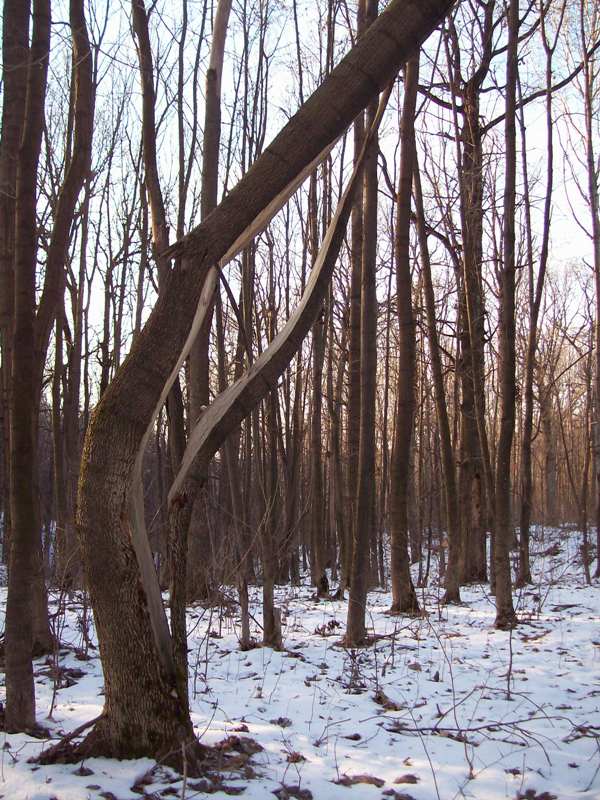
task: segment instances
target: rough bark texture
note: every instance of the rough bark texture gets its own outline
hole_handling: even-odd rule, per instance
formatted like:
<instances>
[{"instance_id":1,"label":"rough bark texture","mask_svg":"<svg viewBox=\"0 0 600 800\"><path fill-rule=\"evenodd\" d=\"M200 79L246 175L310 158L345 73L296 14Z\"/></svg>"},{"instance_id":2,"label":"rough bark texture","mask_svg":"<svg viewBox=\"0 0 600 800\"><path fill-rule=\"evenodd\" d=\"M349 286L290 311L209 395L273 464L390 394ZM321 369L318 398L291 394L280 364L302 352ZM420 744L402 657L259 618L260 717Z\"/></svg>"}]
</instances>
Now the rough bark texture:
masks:
<instances>
[{"instance_id":1,"label":"rough bark texture","mask_svg":"<svg viewBox=\"0 0 600 800\"><path fill-rule=\"evenodd\" d=\"M414 124L418 83L419 63L417 55L407 63L405 71L404 94L400 131L401 141L400 173L397 197L396 256L397 309L399 329L399 360L395 433L391 464L390 512L392 605L391 612L396 613L418 613L419 606L410 574L408 547L409 516L408 512L411 466L411 452L416 400L416 332L412 301L412 282L410 248L410 229L412 182L415 159Z\"/></svg>"},{"instance_id":2,"label":"rough bark texture","mask_svg":"<svg viewBox=\"0 0 600 800\"><path fill-rule=\"evenodd\" d=\"M26 92L28 53L29 5L21 0L6 0L4 4L2 47L3 81L2 132L0 142L0 330L2 354L0 392L2 392L3 426L2 430L4 463L3 467L5 496L2 505L5 513L3 529L3 559L7 561L10 532L9 459L9 403L14 304L14 250L16 185L18 154L22 131Z\"/></svg>"},{"instance_id":3,"label":"rough bark texture","mask_svg":"<svg viewBox=\"0 0 600 800\"><path fill-rule=\"evenodd\" d=\"M499 327L500 335L499 360L500 413L500 432L497 451L495 494L496 518L494 551L496 586L496 628L508 628L514 625L516 620L512 599L512 587L509 551L513 533L511 511L511 453L515 422L515 216L516 148L515 106L516 100L518 13L518 0L511 0L508 14L509 39L507 53L507 79L505 133L506 145L506 163L504 201L503 258L501 274Z\"/></svg>"},{"instance_id":4,"label":"rough bark texture","mask_svg":"<svg viewBox=\"0 0 600 800\"><path fill-rule=\"evenodd\" d=\"M14 271L14 327L10 395L10 484L12 531L6 616L6 703L5 724L8 731L26 730L35 726L35 698L31 657L34 634L34 611L33 596L36 574L40 566L35 555L41 551L36 498L37 426L35 335L35 288L37 243L36 228L37 172L44 120L44 107L50 38L50 0L35 0L33 14L33 31L29 59L25 116L17 166L16 189ZM26 21L18 14L21 25Z\"/></svg>"},{"instance_id":5,"label":"rough bark texture","mask_svg":"<svg viewBox=\"0 0 600 800\"><path fill-rule=\"evenodd\" d=\"M365 163L363 193L363 209L360 296L360 421L359 430L356 495L352 535L352 555L347 623L345 642L347 646L355 647L363 643L366 637L365 615L367 591L372 579L370 551L375 522L375 416L377 349L377 309L376 284L378 185L377 164L378 141L375 135L367 153ZM377 2L366 1L366 25L371 25L377 13ZM366 116L367 129L372 126L376 112L376 103L372 102L368 108Z\"/></svg>"},{"instance_id":6,"label":"rough bark texture","mask_svg":"<svg viewBox=\"0 0 600 800\"><path fill-rule=\"evenodd\" d=\"M449 540L460 541L460 527L455 463L444 383L443 372L436 321L435 301L429 253L419 170L415 164L414 181L417 225L424 289L428 334L428 339L440 440L441 462L443 476L447 531ZM459 582L459 564L455 564L447 571L445 583L446 602L456 602L460 599ZM454 548L454 552L460 553L460 545Z\"/></svg>"},{"instance_id":7,"label":"rough bark texture","mask_svg":"<svg viewBox=\"0 0 600 800\"><path fill-rule=\"evenodd\" d=\"M181 257L178 265L168 276L155 308L90 420L84 448L80 487L79 523L87 575L104 666L106 699L104 716L88 739L96 753L157 756L191 733L189 718L182 717L182 703L173 693L173 679L164 673L151 629L146 595L142 586L131 541L128 514L134 460L167 380L186 341L208 269L220 260L266 206L351 123L358 112L391 80L401 64L432 30L451 4L446 0L424 2L393 0L387 9L317 91L295 115L231 193L203 223L171 249L170 255ZM233 417L241 420L253 404L241 399ZM105 565L110 563L112 579L109 587L105 580ZM219 443L217 430L210 439ZM126 401L135 394L136 405Z\"/></svg>"}]
</instances>

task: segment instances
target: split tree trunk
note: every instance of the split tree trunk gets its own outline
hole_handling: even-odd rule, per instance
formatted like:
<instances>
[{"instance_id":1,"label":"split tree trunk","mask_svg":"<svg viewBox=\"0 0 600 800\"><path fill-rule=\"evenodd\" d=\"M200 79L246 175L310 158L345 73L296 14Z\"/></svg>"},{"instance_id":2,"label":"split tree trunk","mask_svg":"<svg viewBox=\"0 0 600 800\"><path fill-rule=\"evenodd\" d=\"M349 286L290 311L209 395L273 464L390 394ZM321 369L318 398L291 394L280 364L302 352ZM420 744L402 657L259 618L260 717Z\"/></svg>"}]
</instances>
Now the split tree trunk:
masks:
<instances>
[{"instance_id":1,"label":"split tree trunk","mask_svg":"<svg viewBox=\"0 0 600 800\"><path fill-rule=\"evenodd\" d=\"M145 755L161 757L191 740L192 725L175 690L175 676L170 674L152 627L146 589L141 581L132 540L129 513L133 465L165 384L185 344L209 267L218 262L267 206L331 143L343 132L369 100L393 78L402 62L416 49L450 7L450 0L392 0L383 14L293 118L216 210L198 227L172 248L169 254L181 260L168 275L165 286L147 322L91 418L85 442L80 483L79 524L89 589L94 609L105 678L105 711L79 751L121 757ZM111 564L112 583L106 584L105 564ZM235 411L238 421L247 414L244 407ZM126 401L135 395L136 406Z\"/></svg>"}]
</instances>

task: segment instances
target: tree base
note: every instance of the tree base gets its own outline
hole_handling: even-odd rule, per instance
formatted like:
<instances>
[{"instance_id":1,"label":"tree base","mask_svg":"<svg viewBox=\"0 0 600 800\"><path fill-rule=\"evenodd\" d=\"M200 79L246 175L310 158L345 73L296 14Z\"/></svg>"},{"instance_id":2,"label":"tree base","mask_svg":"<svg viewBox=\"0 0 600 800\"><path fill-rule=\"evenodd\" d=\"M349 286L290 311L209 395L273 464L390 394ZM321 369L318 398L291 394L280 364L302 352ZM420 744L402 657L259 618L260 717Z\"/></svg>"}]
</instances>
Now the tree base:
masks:
<instances>
[{"instance_id":1,"label":"tree base","mask_svg":"<svg viewBox=\"0 0 600 800\"><path fill-rule=\"evenodd\" d=\"M320 577L316 584L316 593L315 597L318 599L330 599L329 590L329 583L327 577L324 572Z\"/></svg>"},{"instance_id":2,"label":"tree base","mask_svg":"<svg viewBox=\"0 0 600 800\"><path fill-rule=\"evenodd\" d=\"M124 760L148 757L183 774L198 777L205 775L208 768L210 750L199 742L191 730L176 736L158 737L154 746L141 749L135 747L135 742L116 741L111 737L108 716L101 716L66 736L55 745L42 753L34 762L41 764L60 764L77 763L89 758L100 757ZM89 725L95 726L79 744L72 741Z\"/></svg>"},{"instance_id":3,"label":"tree base","mask_svg":"<svg viewBox=\"0 0 600 800\"><path fill-rule=\"evenodd\" d=\"M495 621L495 628L499 630L510 630L515 628L520 623L514 611L507 611L505 612L498 612Z\"/></svg>"},{"instance_id":4,"label":"tree base","mask_svg":"<svg viewBox=\"0 0 600 800\"><path fill-rule=\"evenodd\" d=\"M524 588L525 586L532 585L533 582L532 577L530 572L528 572L524 575L519 575L514 583L514 587L518 589Z\"/></svg>"},{"instance_id":5,"label":"tree base","mask_svg":"<svg viewBox=\"0 0 600 800\"><path fill-rule=\"evenodd\" d=\"M245 777L252 777L256 774L249 762L253 755L263 750L262 746L249 737L231 735L211 747L203 746L192 733L174 750L170 747L158 748L157 752L145 753L146 757L153 758L158 763L147 773L151 775L157 767L167 766L182 775L203 780L189 786L202 793L210 794L223 789L229 794L224 786L222 772L231 773L239 772ZM35 759L30 759L30 763L45 764L60 764L79 763L86 759L96 757L104 757L124 759L141 757L138 752L133 755L124 755L128 750L121 748L116 748L109 742L102 724L104 716L84 724L66 736L58 743ZM93 729L82 742L74 745L73 740L93 724ZM138 791L134 785L133 791Z\"/></svg>"},{"instance_id":6,"label":"tree base","mask_svg":"<svg viewBox=\"0 0 600 800\"><path fill-rule=\"evenodd\" d=\"M446 589L442 602L443 605L461 605L462 603L460 593L460 589L457 587L453 589Z\"/></svg>"},{"instance_id":7,"label":"tree base","mask_svg":"<svg viewBox=\"0 0 600 800\"><path fill-rule=\"evenodd\" d=\"M393 603L387 614L391 616L397 616L402 615L414 617L419 617L423 616L423 612L419 604L415 594L413 596L406 599L406 600Z\"/></svg>"}]
</instances>

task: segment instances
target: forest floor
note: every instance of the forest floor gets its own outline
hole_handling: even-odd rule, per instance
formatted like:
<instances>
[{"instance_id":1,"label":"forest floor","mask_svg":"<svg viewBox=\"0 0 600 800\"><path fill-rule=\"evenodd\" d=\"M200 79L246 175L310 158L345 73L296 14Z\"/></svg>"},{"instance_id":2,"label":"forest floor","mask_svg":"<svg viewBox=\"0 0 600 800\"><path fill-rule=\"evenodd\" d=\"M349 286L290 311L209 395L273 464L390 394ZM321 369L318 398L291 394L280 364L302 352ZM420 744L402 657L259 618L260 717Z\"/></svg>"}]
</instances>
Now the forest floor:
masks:
<instances>
[{"instance_id":1,"label":"forest floor","mask_svg":"<svg viewBox=\"0 0 600 800\"><path fill-rule=\"evenodd\" d=\"M514 594L521 624L512 632L494 631L494 606L485 586L463 588L461 606L440 606L441 591L436 584L418 592L428 615L415 619L388 616L390 593L375 590L369 594L368 612L375 642L368 648L353 651L341 646L348 604L343 601L313 601L310 587L279 587L276 598L282 611L284 652L263 648L239 652L235 604L219 609L192 608L189 612L190 689L194 723L203 742L236 754L237 769L221 774L222 791L255 800L271 797L325 800L397 799L431 800L520 798L530 800L600 798L600 583L586 587L581 564L579 535L571 530L538 530L532 543L535 584ZM98 715L102 708L102 672L96 649L85 647L81 602L68 601L66 613L54 617L63 646L56 659L35 662L38 721L51 729L53 741L39 741L24 735L4 735L0 756L0 798L15 800L111 800L207 797L208 784L181 777L149 760L122 762L93 758L82 765L38 766L27 762L58 737ZM256 637L260 639L260 589L252 593ZM6 589L2 589L0 613L4 613Z\"/></svg>"}]
</instances>

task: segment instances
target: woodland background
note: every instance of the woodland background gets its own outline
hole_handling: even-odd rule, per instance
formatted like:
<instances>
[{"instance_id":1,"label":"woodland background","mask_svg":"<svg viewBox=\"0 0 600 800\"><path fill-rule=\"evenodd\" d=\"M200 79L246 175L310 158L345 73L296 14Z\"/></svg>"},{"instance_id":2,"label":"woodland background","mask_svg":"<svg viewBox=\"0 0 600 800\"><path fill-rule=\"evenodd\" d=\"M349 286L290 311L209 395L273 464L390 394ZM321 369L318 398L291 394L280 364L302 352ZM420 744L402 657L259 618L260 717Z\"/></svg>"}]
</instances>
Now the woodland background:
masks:
<instances>
[{"instance_id":1,"label":"woodland background","mask_svg":"<svg viewBox=\"0 0 600 800\"><path fill-rule=\"evenodd\" d=\"M581 568L588 585L600 576L600 358L599 65L600 6L591 0L493 1L390 3L381 19L377 2L232 1L122 4L4 0L3 103L0 154L0 276L2 365L0 494L4 561L10 566L6 630L7 730L35 730L32 656L53 651L45 591L90 589L108 688L106 714L82 745L90 753L165 756L167 739L189 742L185 605L219 603L225 587L235 586L241 615L240 647L251 648L247 587L263 587L263 644L282 648L281 617L273 586L298 582L308 573L318 598L350 592L345 642L349 648L369 643L366 590L392 582L392 614L421 612L409 565L418 564L417 585L426 586L432 555L440 561L446 602L457 603L463 585L491 581L499 629L516 625L511 588L528 584L530 526L572 523L581 531ZM284 123L297 144L284 181L268 142ZM176 367L199 298L203 317L181 370ZM381 55L403 19L395 73ZM170 624L164 615L159 589L169 589ZM299 303L298 328L281 332ZM387 85L390 97L377 115L377 94ZM139 643L140 663L128 661L131 640ZM135 470L141 471L143 500L137 501ZM308 99L319 86L325 107ZM171 370L175 381L156 405ZM144 675L136 689L126 675Z\"/></svg>"}]
</instances>

